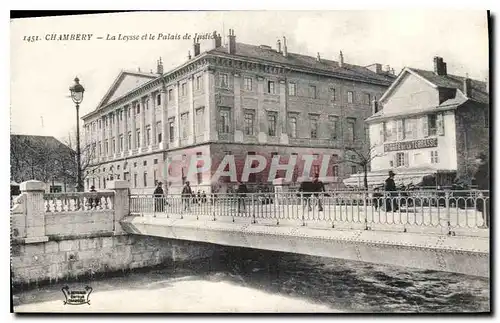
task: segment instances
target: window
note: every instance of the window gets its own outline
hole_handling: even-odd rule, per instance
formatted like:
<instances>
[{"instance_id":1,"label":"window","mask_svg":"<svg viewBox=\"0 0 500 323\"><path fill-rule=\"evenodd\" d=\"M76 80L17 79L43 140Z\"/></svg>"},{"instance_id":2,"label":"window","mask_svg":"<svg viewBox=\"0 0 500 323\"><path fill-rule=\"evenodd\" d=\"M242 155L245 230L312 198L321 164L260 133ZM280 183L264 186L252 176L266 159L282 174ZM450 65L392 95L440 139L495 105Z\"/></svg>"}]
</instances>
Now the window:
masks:
<instances>
[{"instance_id":1,"label":"window","mask_svg":"<svg viewBox=\"0 0 500 323\"><path fill-rule=\"evenodd\" d=\"M196 118L195 122L196 126L195 130L198 136L204 134L205 130L205 124L204 111L204 107L201 107L196 110Z\"/></svg>"},{"instance_id":2,"label":"window","mask_svg":"<svg viewBox=\"0 0 500 323\"><path fill-rule=\"evenodd\" d=\"M147 166L147 162L145 159L143 162L143 166Z\"/></svg>"},{"instance_id":3,"label":"window","mask_svg":"<svg viewBox=\"0 0 500 323\"><path fill-rule=\"evenodd\" d=\"M363 102L365 105L369 105L370 104L371 96L369 93L364 93L363 98Z\"/></svg>"},{"instance_id":4,"label":"window","mask_svg":"<svg viewBox=\"0 0 500 323\"><path fill-rule=\"evenodd\" d=\"M438 113L436 117L436 121L437 135L444 135L444 117L443 113Z\"/></svg>"},{"instance_id":5,"label":"window","mask_svg":"<svg viewBox=\"0 0 500 323\"><path fill-rule=\"evenodd\" d=\"M153 171L153 176L154 184L156 187L157 183L157 171L155 168Z\"/></svg>"},{"instance_id":6,"label":"window","mask_svg":"<svg viewBox=\"0 0 500 323\"><path fill-rule=\"evenodd\" d=\"M226 74L219 74L219 86L224 88L228 88L229 87L228 80L228 75Z\"/></svg>"},{"instance_id":7,"label":"window","mask_svg":"<svg viewBox=\"0 0 500 323\"><path fill-rule=\"evenodd\" d=\"M406 119L402 122L404 122L404 138L407 139L414 139L417 137L416 130L416 119Z\"/></svg>"},{"instance_id":8,"label":"window","mask_svg":"<svg viewBox=\"0 0 500 323\"><path fill-rule=\"evenodd\" d=\"M128 132L128 138L127 145L127 149L130 149L132 144L132 133L130 132Z\"/></svg>"},{"instance_id":9,"label":"window","mask_svg":"<svg viewBox=\"0 0 500 323\"><path fill-rule=\"evenodd\" d=\"M187 93L186 88L186 83L182 83L181 86L181 96L186 96Z\"/></svg>"},{"instance_id":10,"label":"window","mask_svg":"<svg viewBox=\"0 0 500 323\"><path fill-rule=\"evenodd\" d=\"M435 136L437 132L437 118L436 114L432 114L427 116L428 132L428 136Z\"/></svg>"},{"instance_id":11,"label":"window","mask_svg":"<svg viewBox=\"0 0 500 323\"><path fill-rule=\"evenodd\" d=\"M98 144L98 147L99 155L102 155L102 146L100 141Z\"/></svg>"},{"instance_id":12,"label":"window","mask_svg":"<svg viewBox=\"0 0 500 323\"><path fill-rule=\"evenodd\" d=\"M158 159L154 159L153 163L156 164L158 164Z\"/></svg>"},{"instance_id":13,"label":"window","mask_svg":"<svg viewBox=\"0 0 500 323\"><path fill-rule=\"evenodd\" d=\"M349 103L353 103L354 101L354 93L352 91L348 91L347 94L347 102Z\"/></svg>"},{"instance_id":14,"label":"window","mask_svg":"<svg viewBox=\"0 0 500 323\"><path fill-rule=\"evenodd\" d=\"M137 167L137 162L134 162L133 164L134 168Z\"/></svg>"},{"instance_id":15,"label":"window","mask_svg":"<svg viewBox=\"0 0 500 323\"><path fill-rule=\"evenodd\" d=\"M248 91L252 91L252 78L246 77L244 79L244 89Z\"/></svg>"},{"instance_id":16,"label":"window","mask_svg":"<svg viewBox=\"0 0 500 323\"><path fill-rule=\"evenodd\" d=\"M276 136L276 134L277 118L276 113L272 112L274 113L268 113L268 135L271 136Z\"/></svg>"},{"instance_id":17,"label":"window","mask_svg":"<svg viewBox=\"0 0 500 323\"><path fill-rule=\"evenodd\" d=\"M183 139L186 139L188 137L189 131L189 126L188 121L189 123L188 114L189 113L185 113L181 114L181 135Z\"/></svg>"},{"instance_id":18,"label":"window","mask_svg":"<svg viewBox=\"0 0 500 323\"><path fill-rule=\"evenodd\" d=\"M146 130L146 144L147 146L151 145L151 129L149 126Z\"/></svg>"},{"instance_id":19,"label":"window","mask_svg":"<svg viewBox=\"0 0 500 323\"><path fill-rule=\"evenodd\" d=\"M254 113L252 112L245 112L244 121L244 131L245 135L254 135Z\"/></svg>"},{"instance_id":20,"label":"window","mask_svg":"<svg viewBox=\"0 0 500 323\"><path fill-rule=\"evenodd\" d=\"M231 115L230 110L229 108L220 108L219 115L219 133L230 133L231 127L230 128L231 123L230 119Z\"/></svg>"},{"instance_id":21,"label":"window","mask_svg":"<svg viewBox=\"0 0 500 323\"><path fill-rule=\"evenodd\" d=\"M318 136L318 117L316 116L311 116L310 119L310 123L311 129L310 134L312 139L316 139Z\"/></svg>"},{"instance_id":22,"label":"window","mask_svg":"<svg viewBox=\"0 0 500 323\"><path fill-rule=\"evenodd\" d=\"M119 140L119 150L122 151L124 150L124 144L123 135L120 135Z\"/></svg>"},{"instance_id":23,"label":"window","mask_svg":"<svg viewBox=\"0 0 500 323\"><path fill-rule=\"evenodd\" d=\"M124 180L126 180L130 182L130 179L129 172L124 172L123 175Z\"/></svg>"},{"instance_id":24,"label":"window","mask_svg":"<svg viewBox=\"0 0 500 323\"><path fill-rule=\"evenodd\" d=\"M202 76L200 75L196 77L196 90L201 90L202 86Z\"/></svg>"},{"instance_id":25,"label":"window","mask_svg":"<svg viewBox=\"0 0 500 323\"><path fill-rule=\"evenodd\" d=\"M134 175L134 186L136 189L137 185L138 174L136 172Z\"/></svg>"},{"instance_id":26,"label":"window","mask_svg":"<svg viewBox=\"0 0 500 323\"><path fill-rule=\"evenodd\" d=\"M173 89L169 89L168 92L168 100L171 101L173 100Z\"/></svg>"},{"instance_id":27,"label":"window","mask_svg":"<svg viewBox=\"0 0 500 323\"><path fill-rule=\"evenodd\" d=\"M174 142L175 134L175 121L173 118L169 120L169 139L172 144Z\"/></svg>"},{"instance_id":28,"label":"window","mask_svg":"<svg viewBox=\"0 0 500 323\"><path fill-rule=\"evenodd\" d=\"M147 172L144 172L143 175L143 181L144 187L147 187Z\"/></svg>"},{"instance_id":29,"label":"window","mask_svg":"<svg viewBox=\"0 0 500 323\"><path fill-rule=\"evenodd\" d=\"M144 102L145 109L146 111L149 110L149 104L150 100L148 99L147 98Z\"/></svg>"},{"instance_id":30,"label":"window","mask_svg":"<svg viewBox=\"0 0 500 323\"><path fill-rule=\"evenodd\" d=\"M268 89L267 89L269 94L275 94L275 82L273 81L268 81Z\"/></svg>"},{"instance_id":31,"label":"window","mask_svg":"<svg viewBox=\"0 0 500 323\"><path fill-rule=\"evenodd\" d=\"M115 149L116 145L115 147L116 141L115 143L115 139L113 136L112 140L112 144L111 149L113 155L115 153Z\"/></svg>"},{"instance_id":32,"label":"window","mask_svg":"<svg viewBox=\"0 0 500 323\"><path fill-rule=\"evenodd\" d=\"M395 141L397 137L397 133L396 128L397 125L395 120L391 120L384 123L385 139L387 141Z\"/></svg>"},{"instance_id":33,"label":"window","mask_svg":"<svg viewBox=\"0 0 500 323\"><path fill-rule=\"evenodd\" d=\"M108 155L109 153L109 151L108 140L105 140L105 154Z\"/></svg>"},{"instance_id":34,"label":"window","mask_svg":"<svg viewBox=\"0 0 500 323\"><path fill-rule=\"evenodd\" d=\"M408 153L401 152L397 152L395 156L396 160L396 167L401 167L408 166Z\"/></svg>"},{"instance_id":35,"label":"window","mask_svg":"<svg viewBox=\"0 0 500 323\"><path fill-rule=\"evenodd\" d=\"M355 165L351 165L351 174L356 174L357 172L357 166Z\"/></svg>"},{"instance_id":36,"label":"window","mask_svg":"<svg viewBox=\"0 0 500 323\"><path fill-rule=\"evenodd\" d=\"M312 98L316 99L317 96L316 87L315 85L310 85L309 88L309 97Z\"/></svg>"},{"instance_id":37,"label":"window","mask_svg":"<svg viewBox=\"0 0 500 323\"><path fill-rule=\"evenodd\" d=\"M431 153L431 163L433 164L437 164L439 163L438 152L439 151L433 151L429 152Z\"/></svg>"},{"instance_id":38,"label":"window","mask_svg":"<svg viewBox=\"0 0 500 323\"><path fill-rule=\"evenodd\" d=\"M162 142L162 125L161 121L159 122L157 122L156 125L157 138L157 142L160 143Z\"/></svg>"},{"instance_id":39,"label":"window","mask_svg":"<svg viewBox=\"0 0 500 323\"><path fill-rule=\"evenodd\" d=\"M290 137L292 138L296 138L297 136L297 117L294 116L289 118L290 132Z\"/></svg>"},{"instance_id":40,"label":"window","mask_svg":"<svg viewBox=\"0 0 500 323\"><path fill-rule=\"evenodd\" d=\"M159 92L156 96L156 102L157 106L160 106L161 104L161 95Z\"/></svg>"},{"instance_id":41,"label":"window","mask_svg":"<svg viewBox=\"0 0 500 323\"><path fill-rule=\"evenodd\" d=\"M330 137L333 141L334 140L338 139L339 128L338 121L339 123L339 118L336 116L329 116L330 128L331 134L330 132Z\"/></svg>"},{"instance_id":42,"label":"window","mask_svg":"<svg viewBox=\"0 0 500 323\"><path fill-rule=\"evenodd\" d=\"M332 165L332 176L334 177L338 177L339 175L339 170L338 165L334 165L333 167Z\"/></svg>"},{"instance_id":43,"label":"window","mask_svg":"<svg viewBox=\"0 0 500 323\"><path fill-rule=\"evenodd\" d=\"M137 104L136 107L136 114L140 114L140 104Z\"/></svg>"},{"instance_id":44,"label":"window","mask_svg":"<svg viewBox=\"0 0 500 323\"><path fill-rule=\"evenodd\" d=\"M141 135L140 130L136 130L136 147L139 148L140 146L141 141L140 138L141 138L140 135Z\"/></svg>"},{"instance_id":45,"label":"window","mask_svg":"<svg viewBox=\"0 0 500 323\"><path fill-rule=\"evenodd\" d=\"M334 88L330 88L331 98L332 101L335 101L336 99L336 89Z\"/></svg>"},{"instance_id":46,"label":"window","mask_svg":"<svg viewBox=\"0 0 500 323\"><path fill-rule=\"evenodd\" d=\"M355 129L356 119L352 118L347 118L347 140L351 142L353 142L356 138L355 133Z\"/></svg>"},{"instance_id":47,"label":"window","mask_svg":"<svg viewBox=\"0 0 500 323\"><path fill-rule=\"evenodd\" d=\"M288 86L289 95L291 96L295 96L297 95L296 90L296 84L294 83L289 83Z\"/></svg>"}]
</instances>

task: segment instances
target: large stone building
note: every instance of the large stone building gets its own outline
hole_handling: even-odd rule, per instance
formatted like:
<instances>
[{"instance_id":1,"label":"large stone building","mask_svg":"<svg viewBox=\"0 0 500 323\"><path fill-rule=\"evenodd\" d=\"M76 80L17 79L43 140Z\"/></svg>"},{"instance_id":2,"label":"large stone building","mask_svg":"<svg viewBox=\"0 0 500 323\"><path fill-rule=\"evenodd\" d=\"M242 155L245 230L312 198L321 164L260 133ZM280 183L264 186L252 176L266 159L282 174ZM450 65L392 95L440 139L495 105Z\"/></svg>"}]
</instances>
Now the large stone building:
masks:
<instances>
[{"instance_id":1,"label":"large stone building","mask_svg":"<svg viewBox=\"0 0 500 323\"><path fill-rule=\"evenodd\" d=\"M364 120L371 115L370 102L383 94L395 78L394 71L375 64L365 67L348 64L341 53L336 61L289 52L285 37L275 48L237 43L234 31L229 32L227 46L223 46L221 37L214 32L212 49L200 53L200 43L194 43L192 56L182 65L165 73L160 59L156 74L122 71L95 111L84 116L86 144L96 149L94 159L97 167L89 172L85 185L94 185L102 189L111 177L130 180L133 192L151 193L157 180L169 183L166 164L172 164L168 174L186 176L188 162L191 156L210 156L212 160L211 170L190 179L193 188L210 191L214 185L211 176L225 155L235 155L239 174L246 155L257 154L269 159L274 155L282 155L281 163L286 163L290 155L317 154L320 158L313 163L311 172L317 172L323 155L332 157L328 171L334 183L341 184L341 180L356 170L350 165L334 162L342 159L346 146L366 151L367 137ZM250 177L249 182L267 183L267 169L261 173ZM169 189L176 192L179 186L175 183ZM184 162L170 163L178 157ZM297 170L304 165L298 159ZM296 181L298 172L292 178Z\"/></svg>"},{"instance_id":2,"label":"large stone building","mask_svg":"<svg viewBox=\"0 0 500 323\"><path fill-rule=\"evenodd\" d=\"M430 71L413 68L404 68L396 80L382 97L372 116L366 120L369 125L373 157L368 181L373 184L383 183L389 170L393 170L397 175L395 179L402 184L450 186L457 177L470 182L478 156L482 153L489 156L489 98L487 82L448 74L446 64L441 57L434 57L434 70ZM346 184L356 186L360 181L361 173L346 180Z\"/></svg>"}]
</instances>

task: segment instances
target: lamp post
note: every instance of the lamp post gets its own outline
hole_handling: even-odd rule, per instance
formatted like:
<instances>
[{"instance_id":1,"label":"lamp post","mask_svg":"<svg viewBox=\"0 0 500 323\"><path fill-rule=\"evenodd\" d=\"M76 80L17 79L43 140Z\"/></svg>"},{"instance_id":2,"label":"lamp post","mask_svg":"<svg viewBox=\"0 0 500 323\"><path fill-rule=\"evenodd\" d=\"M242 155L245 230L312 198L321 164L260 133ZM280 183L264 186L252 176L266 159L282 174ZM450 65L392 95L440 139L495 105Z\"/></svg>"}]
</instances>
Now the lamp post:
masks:
<instances>
[{"instance_id":1,"label":"lamp post","mask_svg":"<svg viewBox=\"0 0 500 323\"><path fill-rule=\"evenodd\" d=\"M82 193L83 189L81 167L81 159L80 140L79 117L79 106L83 99L83 95L85 90L83 86L79 82L78 76L74 78L75 84L69 88L71 93L71 97L76 106L77 128L77 135L76 133L77 139L77 191Z\"/></svg>"}]
</instances>

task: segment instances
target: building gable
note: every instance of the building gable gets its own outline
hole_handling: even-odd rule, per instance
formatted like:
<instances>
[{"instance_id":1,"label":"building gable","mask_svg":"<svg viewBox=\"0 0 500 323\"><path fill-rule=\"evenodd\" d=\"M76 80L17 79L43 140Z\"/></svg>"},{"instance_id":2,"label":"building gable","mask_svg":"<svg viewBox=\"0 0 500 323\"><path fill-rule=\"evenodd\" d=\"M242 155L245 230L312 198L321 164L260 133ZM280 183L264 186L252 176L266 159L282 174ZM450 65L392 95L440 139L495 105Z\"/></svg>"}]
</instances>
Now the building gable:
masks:
<instances>
[{"instance_id":1,"label":"building gable","mask_svg":"<svg viewBox=\"0 0 500 323\"><path fill-rule=\"evenodd\" d=\"M97 109L101 108L107 104L117 99L136 88L137 88L152 80L156 78L157 76L153 74L139 73L130 72L122 71L118 76L108 91L99 104Z\"/></svg>"},{"instance_id":2,"label":"building gable","mask_svg":"<svg viewBox=\"0 0 500 323\"><path fill-rule=\"evenodd\" d=\"M423 78L408 71L404 71L395 83L394 86L389 89L383 97L382 100L384 114L389 114L407 111L422 110L432 107L437 107L440 103L439 91L437 87Z\"/></svg>"}]
</instances>

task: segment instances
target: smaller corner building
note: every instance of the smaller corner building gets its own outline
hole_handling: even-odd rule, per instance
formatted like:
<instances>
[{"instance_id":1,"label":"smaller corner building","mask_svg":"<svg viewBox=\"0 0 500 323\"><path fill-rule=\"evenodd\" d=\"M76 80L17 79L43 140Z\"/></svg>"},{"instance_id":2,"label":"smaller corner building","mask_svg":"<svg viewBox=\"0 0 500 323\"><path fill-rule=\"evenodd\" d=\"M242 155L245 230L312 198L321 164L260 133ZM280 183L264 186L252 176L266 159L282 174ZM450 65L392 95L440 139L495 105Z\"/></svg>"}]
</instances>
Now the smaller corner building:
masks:
<instances>
[{"instance_id":1,"label":"smaller corner building","mask_svg":"<svg viewBox=\"0 0 500 323\"><path fill-rule=\"evenodd\" d=\"M366 120L369 127L370 143L372 150L371 168L367 178L370 185L381 185L388 176L388 171L392 170L397 174L395 178L396 183L438 187L449 186L457 179L471 179L474 173L478 156L482 154L489 156L490 137L489 132L490 127L489 114L490 110L488 82L455 75L448 74L446 64L441 57L435 57L433 71L405 67L391 86L373 107L373 115ZM363 182L363 174L356 174L343 182L349 186L356 186Z\"/></svg>"},{"instance_id":2,"label":"smaller corner building","mask_svg":"<svg viewBox=\"0 0 500 323\"><path fill-rule=\"evenodd\" d=\"M164 72L161 60L157 62L157 72L122 71L95 110L83 116L87 151L93 166L86 170L85 186L95 185L96 189L104 189L109 179L124 179L129 181L133 193L152 194L156 181L162 181L173 194L183 187L172 182L168 174L185 176L191 157L198 155L209 156L212 161L212 170L189 181L194 190L209 192L221 183L213 183L212 176L225 155L233 155L238 165L238 179L241 175L241 165L249 154L263 155L268 161L275 155L283 156L282 162L294 154L298 156L316 154L320 157L309 173L317 172L325 154L330 157L329 175L333 177L332 185L343 185L342 180L359 170L353 165L333 162L343 158L347 147L365 151L368 144L364 120L371 115L371 101L382 96L395 79L394 71L379 64L360 66L348 63L341 51L336 61L320 56L312 57L290 51L285 37L277 41L276 47L265 45L253 45L237 42L234 30L230 30L226 46L215 31L211 40L204 44L194 43L186 61L174 69ZM249 180L252 185L269 184L267 169ZM179 158L185 162L166 172L170 161ZM303 173L299 168L293 178Z\"/></svg>"}]
</instances>

